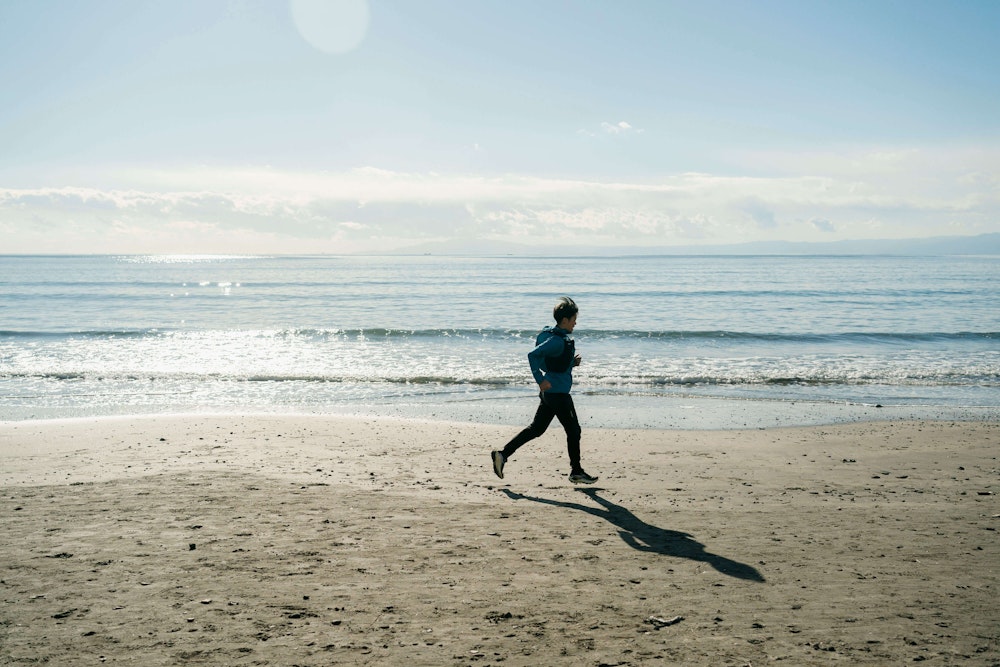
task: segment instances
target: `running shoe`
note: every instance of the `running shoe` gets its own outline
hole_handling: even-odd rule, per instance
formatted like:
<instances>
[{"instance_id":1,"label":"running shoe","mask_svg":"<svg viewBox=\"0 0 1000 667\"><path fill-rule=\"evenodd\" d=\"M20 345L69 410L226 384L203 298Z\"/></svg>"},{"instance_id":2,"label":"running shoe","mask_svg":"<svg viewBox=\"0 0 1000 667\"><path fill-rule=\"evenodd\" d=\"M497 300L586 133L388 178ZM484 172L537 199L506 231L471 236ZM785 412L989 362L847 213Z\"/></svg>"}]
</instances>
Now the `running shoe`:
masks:
<instances>
[{"instance_id":1,"label":"running shoe","mask_svg":"<svg viewBox=\"0 0 1000 667\"><path fill-rule=\"evenodd\" d=\"M569 480L575 484L594 484L599 478L590 475L581 469L581 470L573 472L569 475Z\"/></svg>"},{"instance_id":2,"label":"running shoe","mask_svg":"<svg viewBox=\"0 0 1000 667\"><path fill-rule=\"evenodd\" d=\"M491 456L493 464L493 469L495 473L500 479L504 478L503 470L505 462L505 458L501 451L495 450L491 452Z\"/></svg>"}]
</instances>

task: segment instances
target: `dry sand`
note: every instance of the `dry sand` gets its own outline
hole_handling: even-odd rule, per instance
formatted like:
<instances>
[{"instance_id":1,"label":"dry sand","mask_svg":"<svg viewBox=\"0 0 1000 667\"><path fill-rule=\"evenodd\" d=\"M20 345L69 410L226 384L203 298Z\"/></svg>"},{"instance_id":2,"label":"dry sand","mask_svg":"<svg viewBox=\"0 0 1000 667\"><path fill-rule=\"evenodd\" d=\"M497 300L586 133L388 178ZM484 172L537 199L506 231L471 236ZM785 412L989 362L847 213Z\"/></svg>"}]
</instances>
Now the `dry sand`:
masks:
<instances>
[{"instance_id":1,"label":"dry sand","mask_svg":"<svg viewBox=\"0 0 1000 667\"><path fill-rule=\"evenodd\" d=\"M520 451L501 482L491 473L488 451L511 437L517 428L434 422L283 416L190 416L0 423L0 591L0 663L16 665L478 665L807 665L1000 665L1000 502L1000 423L902 422L743 431L584 430L584 464L602 479L594 488L575 488L566 481L566 455L558 427Z\"/></svg>"}]
</instances>

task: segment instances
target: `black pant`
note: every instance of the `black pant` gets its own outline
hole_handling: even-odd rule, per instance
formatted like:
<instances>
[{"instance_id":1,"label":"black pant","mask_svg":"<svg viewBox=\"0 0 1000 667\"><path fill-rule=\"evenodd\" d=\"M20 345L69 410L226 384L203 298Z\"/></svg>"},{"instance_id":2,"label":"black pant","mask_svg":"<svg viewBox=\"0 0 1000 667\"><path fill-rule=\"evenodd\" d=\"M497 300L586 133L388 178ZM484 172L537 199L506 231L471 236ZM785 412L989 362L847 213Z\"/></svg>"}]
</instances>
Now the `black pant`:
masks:
<instances>
[{"instance_id":1,"label":"black pant","mask_svg":"<svg viewBox=\"0 0 1000 667\"><path fill-rule=\"evenodd\" d=\"M557 417L565 430L567 438L567 446L572 472L581 471L580 452L581 430L571 395L567 393L551 393L541 392L539 405L531 424L512 439L501 451L505 459L509 459L521 446L543 434L551 423L553 417Z\"/></svg>"}]
</instances>

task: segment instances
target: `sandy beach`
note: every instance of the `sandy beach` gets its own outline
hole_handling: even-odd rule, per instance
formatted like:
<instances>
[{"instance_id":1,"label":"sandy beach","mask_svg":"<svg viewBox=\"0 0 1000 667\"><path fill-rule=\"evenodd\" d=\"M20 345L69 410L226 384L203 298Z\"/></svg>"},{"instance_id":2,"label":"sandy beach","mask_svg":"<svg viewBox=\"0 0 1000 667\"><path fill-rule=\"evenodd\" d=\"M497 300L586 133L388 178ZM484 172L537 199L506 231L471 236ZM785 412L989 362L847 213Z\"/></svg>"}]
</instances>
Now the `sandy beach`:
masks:
<instances>
[{"instance_id":1,"label":"sandy beach","mask_svg":"<svg viewBox=\"0 0 1000 667\"><path fill-rule=\"evenodd\" d=\"M729 431L584 430L584 465L601 479L593 488L570 486L562 435L558 427L520 451L500 481L491 472L488 452L511 437L517 427L331 416L173 416L0 423L0 473L3 538L0 548L0 663L14 665L337 665L806 665L1000 665L1000 502L1000 424L991 422L911 421Z\"/></svg>"}]
</instances>

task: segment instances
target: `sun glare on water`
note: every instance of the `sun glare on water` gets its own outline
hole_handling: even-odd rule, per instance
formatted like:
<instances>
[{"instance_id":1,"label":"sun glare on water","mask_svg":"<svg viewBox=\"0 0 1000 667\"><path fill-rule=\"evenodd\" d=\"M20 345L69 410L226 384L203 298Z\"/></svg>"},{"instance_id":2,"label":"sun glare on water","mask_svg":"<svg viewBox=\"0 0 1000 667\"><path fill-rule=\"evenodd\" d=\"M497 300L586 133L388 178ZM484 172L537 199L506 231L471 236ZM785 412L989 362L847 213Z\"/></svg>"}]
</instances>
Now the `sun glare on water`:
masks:
<instances>
[{"instance_id":1,"label":"sun glare on water","mask_svg":"<svg viewBox=\"0 0 1000 667\"><path fill-rule=\"evenodd\" d=\"M187 254L162 254L158 255L123 255L117 257L118 261L134 264L182 264L247 259L258 259L257 255Z\"/></svg>"}]
</instances>

